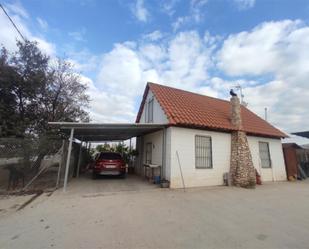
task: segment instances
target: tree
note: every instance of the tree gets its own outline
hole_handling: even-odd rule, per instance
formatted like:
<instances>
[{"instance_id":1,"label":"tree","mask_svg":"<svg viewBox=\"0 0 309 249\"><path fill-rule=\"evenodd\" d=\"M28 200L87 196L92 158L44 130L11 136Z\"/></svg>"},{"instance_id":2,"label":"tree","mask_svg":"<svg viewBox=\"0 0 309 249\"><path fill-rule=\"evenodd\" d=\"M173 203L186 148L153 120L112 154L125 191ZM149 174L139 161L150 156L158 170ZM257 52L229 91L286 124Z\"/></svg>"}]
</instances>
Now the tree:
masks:
<instances>
[{"instance_id":1,"label":"tree","mask_svg":"<svg viewBox=\"0 0 309 249\"><path fill-rule=\"evenodd\" d=\"M40 105L40 101L39 97L42 93L42 89L48 84L47 77L49 57L43 54L39 49L36 42L29 42L31 41L22 42L18 41L17 43L18 51L12 54L9 60L9 64L15 76L12 81L7 84L11 84L14 96L16 100L17 106L14 108L17 112L15 123L16 131L16 135L23 136L27 133L35 133L36 129L35 125L37 119L41 117L38 116Z\"/></svg>"},{"instance_id":2,"label":"tree","mask_svg":"<svg viewBox=\"0 0 309 249\"><path fill-rule=\"evenodd\" d=\"M82 121L89 122L89 116L87 110L89 101L89 97L86 93L87 88L81 81L81 76L75 72L72 64L58 58L58 59L53 62L49 72L48 73L48 83L42 92L41 98L40 99L41 105L39 109L39 115L41 118L37 126L38 130L43 131L47 129L47 122L61 121L74 122Z\"/></svg>"},{"instance_id":3,"label":"tree","mask_svg":"<svg viewBox=\"0 0 309 249\"><path fill-rule=\"evenodd\" d=\"M4 48L2 48L0 54L0 136L9 136L15 134L14 130L16 117L17 111L16 113L17 100L13 92L13 84L10 82L14 82L17 77L16 72L10 67L8 59L8 51Z\"/></svg>"},{"instance_id":4,"label":"tree","mask_svg":"<svg viewBox=\"0 0 309 249\"><path fill-rule=\"evenodd\" d=\"M53 143L45 138L51 133L48 127L48 122L55 121L70 121L74 122L83 121L89 121L89 116L87 110L89 102L89 97L86 93L87 87L82 83L81 76L76 72L71 64L61 59L52 59L42 53L38 47L36 42L27 41L23 42L17 41L17 52L10 53L3 47L0 53L0 137L10 137L14 136L30 140L36 139L38 146L32 146L37 152L37 160L35 164L38 168L42 159L49 151L55 147ZM24 152L24 158L29 158L29 142L20 142Z\"/></svg>"},{"instance_id":5,"label":"tree","mask_svg":"<svg viewBox=\"0 0 309 249\"><path fill-rule=\"evenodd\" d=\"M99 152L107 152L111 151L112 148L111 147L108 143L104 143L104 144L97 145L96 147L96 151Z\"/></svg>"},{"instance_id":6,"label":"tree","mask_svg":"<svg viewBox=\"0 0 309 249\"><path fill-rule=\"evenodd\" d=\"M89 97L86 93L87 87L82 83L80 75L74 71L73 65L61 59L52 60L41 52L38 47L36 42L27 41L23 42L17 41L18 50L10 55L5 48L2 48L0 55L0 121L0 136L7 136L12 135L24 137L26 135L31 135L40 136L48 130L48 122L53 121L89 121L89 116L86 110L89 103Z\"/></svg>"}]
</instances>

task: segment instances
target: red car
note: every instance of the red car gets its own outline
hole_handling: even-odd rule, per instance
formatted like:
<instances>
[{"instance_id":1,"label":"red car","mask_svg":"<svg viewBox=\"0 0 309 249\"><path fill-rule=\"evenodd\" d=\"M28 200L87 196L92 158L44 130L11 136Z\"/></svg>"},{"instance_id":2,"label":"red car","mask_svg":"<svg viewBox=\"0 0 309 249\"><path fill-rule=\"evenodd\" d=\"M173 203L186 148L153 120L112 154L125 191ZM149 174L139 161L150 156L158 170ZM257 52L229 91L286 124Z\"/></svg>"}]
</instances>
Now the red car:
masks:
<instances>
[{"instance_id":1,"label":"red car","mask_svg":"<svg viewBox=\"0 0 309 249\"><path fill-rule=\"evenodd\" d=\"M126 175L126 166L125 162L122 157L121 154L113 152L101 152L96 158L93 168L93 179L95 179L100 175L107 175L120 176L124 178Z\"/></svg>"}]
</instances>

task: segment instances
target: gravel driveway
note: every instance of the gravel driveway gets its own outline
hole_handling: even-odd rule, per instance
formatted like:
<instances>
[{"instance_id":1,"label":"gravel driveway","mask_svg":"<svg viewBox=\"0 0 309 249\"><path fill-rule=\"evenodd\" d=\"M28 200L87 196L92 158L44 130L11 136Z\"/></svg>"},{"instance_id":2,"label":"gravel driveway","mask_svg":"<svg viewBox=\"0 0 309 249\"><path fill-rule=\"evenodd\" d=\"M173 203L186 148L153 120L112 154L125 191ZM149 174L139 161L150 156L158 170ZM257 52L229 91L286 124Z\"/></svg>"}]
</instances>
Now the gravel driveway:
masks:
<instances>
[{"instance_id":1,"label":"gravel driveway","mask_svg":"<svg viewBox=\"0 0 309 249\"><path fill-rule=\"evenodd\" d=\"M254 190L222 187L191 189L186 192L180 190L148 189L144 191L127 191L89 195L57 192L49 197L43 195L22 210L0 217L0 248L32 248L134 248L270 248L309 248L309 181L295 183L283 182L263 185Z\"/></svg>"}]
</instances>

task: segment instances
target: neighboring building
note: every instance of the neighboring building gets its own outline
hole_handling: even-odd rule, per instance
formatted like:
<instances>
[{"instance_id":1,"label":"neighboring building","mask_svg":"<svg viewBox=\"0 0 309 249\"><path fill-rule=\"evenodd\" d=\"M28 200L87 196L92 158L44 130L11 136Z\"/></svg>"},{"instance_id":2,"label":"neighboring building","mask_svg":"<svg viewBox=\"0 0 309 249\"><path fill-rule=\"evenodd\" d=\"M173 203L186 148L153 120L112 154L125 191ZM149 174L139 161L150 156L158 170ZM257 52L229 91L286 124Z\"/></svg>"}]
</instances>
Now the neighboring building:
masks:
<instances>
[{"instance_id":1,"label":"neighboring building","mask_svg":"<svg viewBox=\"0 0 309 249\"><path fill-rule=\"evenodd\" d=\"M149 134L137 138L137 148L139 155L136 168L137 172L142 173L144 164L149 163L162 165L162 177L170 181L170 187L175 188L182 187L182 182L179 164L181 165L185 187L223 185L223 174L230 171L230 166L234 161L238 166L239 161L237 155L243 153L242 148L248 149L242 157L259 172L263 181L280 181L286 179L286 174L281 141L286 135L246 108L237 106L238 97L232 111L231 102L169 87L148 82L136 120L137 123L155 123L166 124L166 129ZM233 121L232 113L240 113L240 120ZM244 138L245 144L234 146ZM241 136L237 137L238 132Z\"/></svg>"},{"instance_id":2,"label":"neighboring building","mask_svg":"<svg viewBox=\"0 0 309 249\"><path fill-rule=\"evenodd\" d=\"M283 146L284 158L285 160L287 176L289 180L298 179L304 179L308 177L309 177L309 150L307 145L303 146L300 146L295 143L284 143Z\"/></svg>"}]
</instances>

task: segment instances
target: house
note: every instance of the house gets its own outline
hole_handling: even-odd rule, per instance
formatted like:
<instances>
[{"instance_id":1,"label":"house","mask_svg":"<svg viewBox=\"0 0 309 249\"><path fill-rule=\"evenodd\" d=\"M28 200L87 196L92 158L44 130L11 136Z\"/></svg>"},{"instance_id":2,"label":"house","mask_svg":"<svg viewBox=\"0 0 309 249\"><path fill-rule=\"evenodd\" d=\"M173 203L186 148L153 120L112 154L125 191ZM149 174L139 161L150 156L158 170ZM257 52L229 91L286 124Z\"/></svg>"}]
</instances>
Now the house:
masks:
<instances>
[{"instance_id":1,"label":"house","mask_svg":"<svg viewBox=\"0 0 309 249\"><path fill-rule=\"evenodd\" d=\"M285 164L282 149L281 138L287 137L285 134L255 114L245 107L240 105L238 97L232 97L231 102L149 82L146 87L135 123L143 123L166 124L164 129L137 137L136 146L139 155L137 159L136 171L142 173L144 169L144 163L161 165L161 176L170 181L170 188L178 188L183 186L181 171L183 176L183 180L186 187L223 185L223 175L229 171L236 185L250 184L250 180L255 182L255 169L261 176L262 181L279 181L286 180Z\"/></svg>"}]
</instances>

